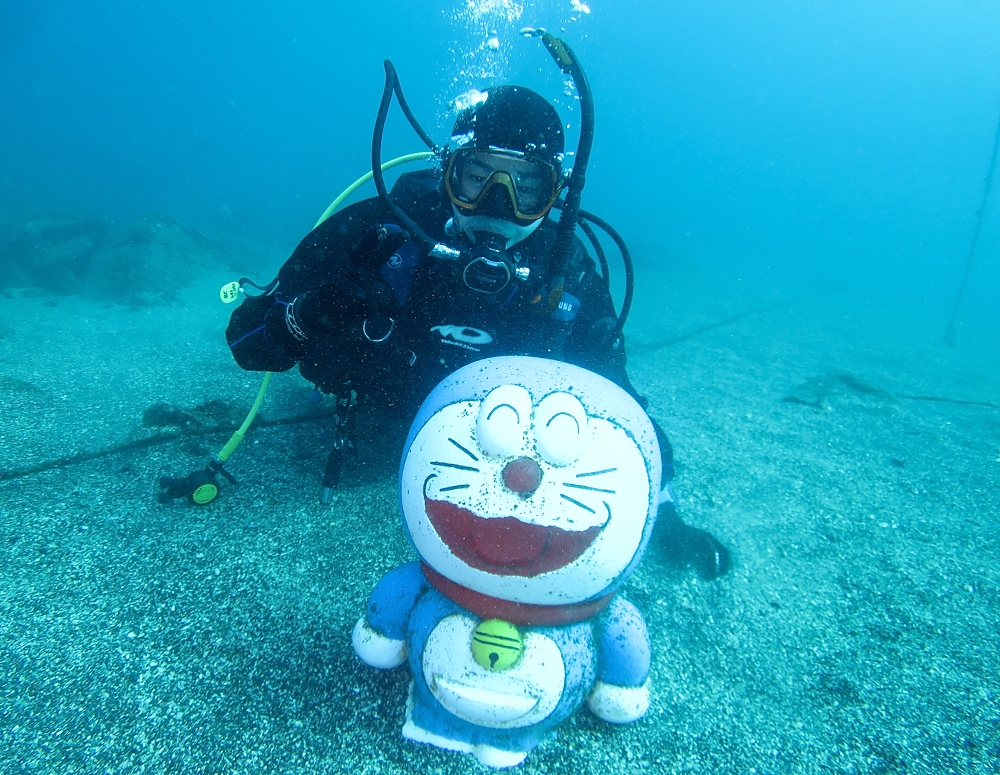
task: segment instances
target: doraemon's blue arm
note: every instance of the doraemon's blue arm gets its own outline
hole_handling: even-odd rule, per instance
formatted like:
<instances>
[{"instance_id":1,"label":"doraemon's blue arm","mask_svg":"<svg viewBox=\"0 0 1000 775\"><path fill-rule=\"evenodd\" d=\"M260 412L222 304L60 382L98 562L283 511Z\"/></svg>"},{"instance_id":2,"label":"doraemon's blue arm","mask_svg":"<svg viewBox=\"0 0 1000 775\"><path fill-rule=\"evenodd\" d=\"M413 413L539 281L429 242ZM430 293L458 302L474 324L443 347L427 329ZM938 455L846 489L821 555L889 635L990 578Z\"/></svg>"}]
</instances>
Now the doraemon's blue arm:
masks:
<instances>
[{"instance_id":1,"label":"doraemon's blue arm","mask_svg":"<svg viewBox=\"0 0 1000 775\"><path fill-rule=\"evenodd\" d=\"M427 588L427 583L422 573L418 562L412 562L390 571L378 582L369 599L366 615L357 621L352 638L355 651L362 660L371 666L382 669L394 668L403 663L407 657L405 640L408 620L418 598Z\"/></svg>"},{"instance_id":2,"label":"doraemon's blue arm","mask_svg":"<svg viewBox=\"0 0 1000 775\"><path fill-rule=\"evenodd\" d=\"M648 677L650 668L651 650L649 635L643 617L632 604L620 597L616 597L597 621L596 633L598 645L598 659L597 680L588 701L589 708L601 719L614 723L628 723L644 715L649 705Z\"/></svg>"}]
</instances>

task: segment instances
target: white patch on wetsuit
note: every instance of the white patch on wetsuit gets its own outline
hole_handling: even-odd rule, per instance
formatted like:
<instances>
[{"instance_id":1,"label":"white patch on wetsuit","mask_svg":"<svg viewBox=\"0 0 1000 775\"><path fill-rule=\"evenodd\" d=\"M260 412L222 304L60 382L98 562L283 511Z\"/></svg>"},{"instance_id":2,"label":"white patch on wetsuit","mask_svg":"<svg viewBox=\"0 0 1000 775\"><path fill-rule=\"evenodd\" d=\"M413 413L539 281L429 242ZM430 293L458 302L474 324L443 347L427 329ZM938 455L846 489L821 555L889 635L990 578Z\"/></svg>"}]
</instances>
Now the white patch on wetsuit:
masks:
<instances>
[{"instance_id":1,"label":"white patch on wetsuit","mask_svg":"<svg viewBox=\"0 0 1000 775\"><path fill-rule=\"evenodd\" d=\"M429 330L440 335L442 344L457 346L476 352L481 352L481 346L490 344L494 341L492 336L487 332L476 328L458 325L442 325L433 327Z\"/></svg>"}]
</instances>

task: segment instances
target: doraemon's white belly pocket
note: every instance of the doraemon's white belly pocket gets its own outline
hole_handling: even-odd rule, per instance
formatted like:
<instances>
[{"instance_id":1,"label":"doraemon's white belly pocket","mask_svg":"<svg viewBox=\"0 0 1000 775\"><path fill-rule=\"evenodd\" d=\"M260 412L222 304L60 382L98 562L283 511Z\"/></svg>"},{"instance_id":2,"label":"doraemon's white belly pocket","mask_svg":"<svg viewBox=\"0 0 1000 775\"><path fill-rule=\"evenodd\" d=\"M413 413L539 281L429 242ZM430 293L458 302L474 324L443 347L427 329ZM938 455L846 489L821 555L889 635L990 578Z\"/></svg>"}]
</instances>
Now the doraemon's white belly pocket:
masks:
<instances>
[{"instance_id":1,"label":"doraemon's white belly pocket","mask_svg":"<svg viewBox=\"0 0 1000 775\"><path fill-rule=\"evenodd\" d=\"M550 637L534 632L524 632L522 651L517 661L505 670L491 670L478 663L473 656L472 641L478 622L472 618L458 613L441 619L425 642L422 660L424 678L433 695L444 708L456 716L477 725L496 728L519 728L537 723L549 716L559 703L565 684L565 667L559 647Z\"/></svg>"}]
</instances>

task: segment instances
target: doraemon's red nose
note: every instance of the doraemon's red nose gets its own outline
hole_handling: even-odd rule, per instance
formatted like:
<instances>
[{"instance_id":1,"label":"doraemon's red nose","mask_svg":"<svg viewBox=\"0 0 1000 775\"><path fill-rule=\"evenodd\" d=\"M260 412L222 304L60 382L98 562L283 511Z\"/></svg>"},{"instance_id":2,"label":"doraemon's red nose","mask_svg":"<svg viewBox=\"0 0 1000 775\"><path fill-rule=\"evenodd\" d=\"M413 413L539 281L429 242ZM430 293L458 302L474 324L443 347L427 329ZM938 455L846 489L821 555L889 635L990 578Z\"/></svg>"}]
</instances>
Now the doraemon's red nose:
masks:
<instances>
[{"instance_id":1,"label":"doraemon's red nose","mask_svg":"<svg viewBox=\"0 0 1000 775\"><path fill-rule=\"evenodd\" d=\"M506 464L502 473L504 482L510 490L523 496L528 496L539 487L543 473L536 461L528 457L520 457Z\"/></svg>"}]
</instances>

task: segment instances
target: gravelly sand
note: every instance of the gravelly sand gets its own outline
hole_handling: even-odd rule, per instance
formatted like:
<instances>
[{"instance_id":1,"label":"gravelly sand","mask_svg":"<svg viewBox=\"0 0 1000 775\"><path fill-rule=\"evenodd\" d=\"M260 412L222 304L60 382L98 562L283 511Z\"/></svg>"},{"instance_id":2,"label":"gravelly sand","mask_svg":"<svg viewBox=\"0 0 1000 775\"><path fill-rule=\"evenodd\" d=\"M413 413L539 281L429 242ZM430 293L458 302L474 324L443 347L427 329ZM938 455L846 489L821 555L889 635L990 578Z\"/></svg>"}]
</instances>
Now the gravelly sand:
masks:
<instances>
[{"instance_id":1,"label":"gravelly sand","mask_svg":"<svg viewBox=\"0 0 1000 775\"><path fill-rule=\"evenodd\" d=\"M732 548L737 567L722 581L707 583L659 561L656 541L625 591L647 617L654 640L654 708L642 722L615 729L580 711L562 730L558 741L534 751L520 771L600 773L987 773L1000 769L1000 606L997 516L1000 512L1000 410L986 406L924 400L929 397L1000 404L1000 368L996 338L966 330L954 351L940 347L936 321L839 297L774 294L719 277L665 273L645 276L631 328L631 374L678 447L678 487L686 520L712 530ZM408 678L405 669L384 673L362 667L350 649L350 631L373 584L384 571L411 558L395 508L394 460L379 459L380 430L348 471L336 503L324 508L317 497L328 424L322 420L252 432L230 466L242 483L209 509L156 504L156 479L200 466L225 437L193 438L0 482L0 772L366 773L482 771L468 758L405 742L399 735ZM18 292L0 300L0 471L149 437L159 431L142 427L142 409L161 400L189 408L218 397L248 407L259 381L231 364L220 336L228 310L214 302L215 278L184 295L192 306L136 310ZM279 377L263 411L270 418L318 412L301 378Z\"/></svg>"}]
</instances>

